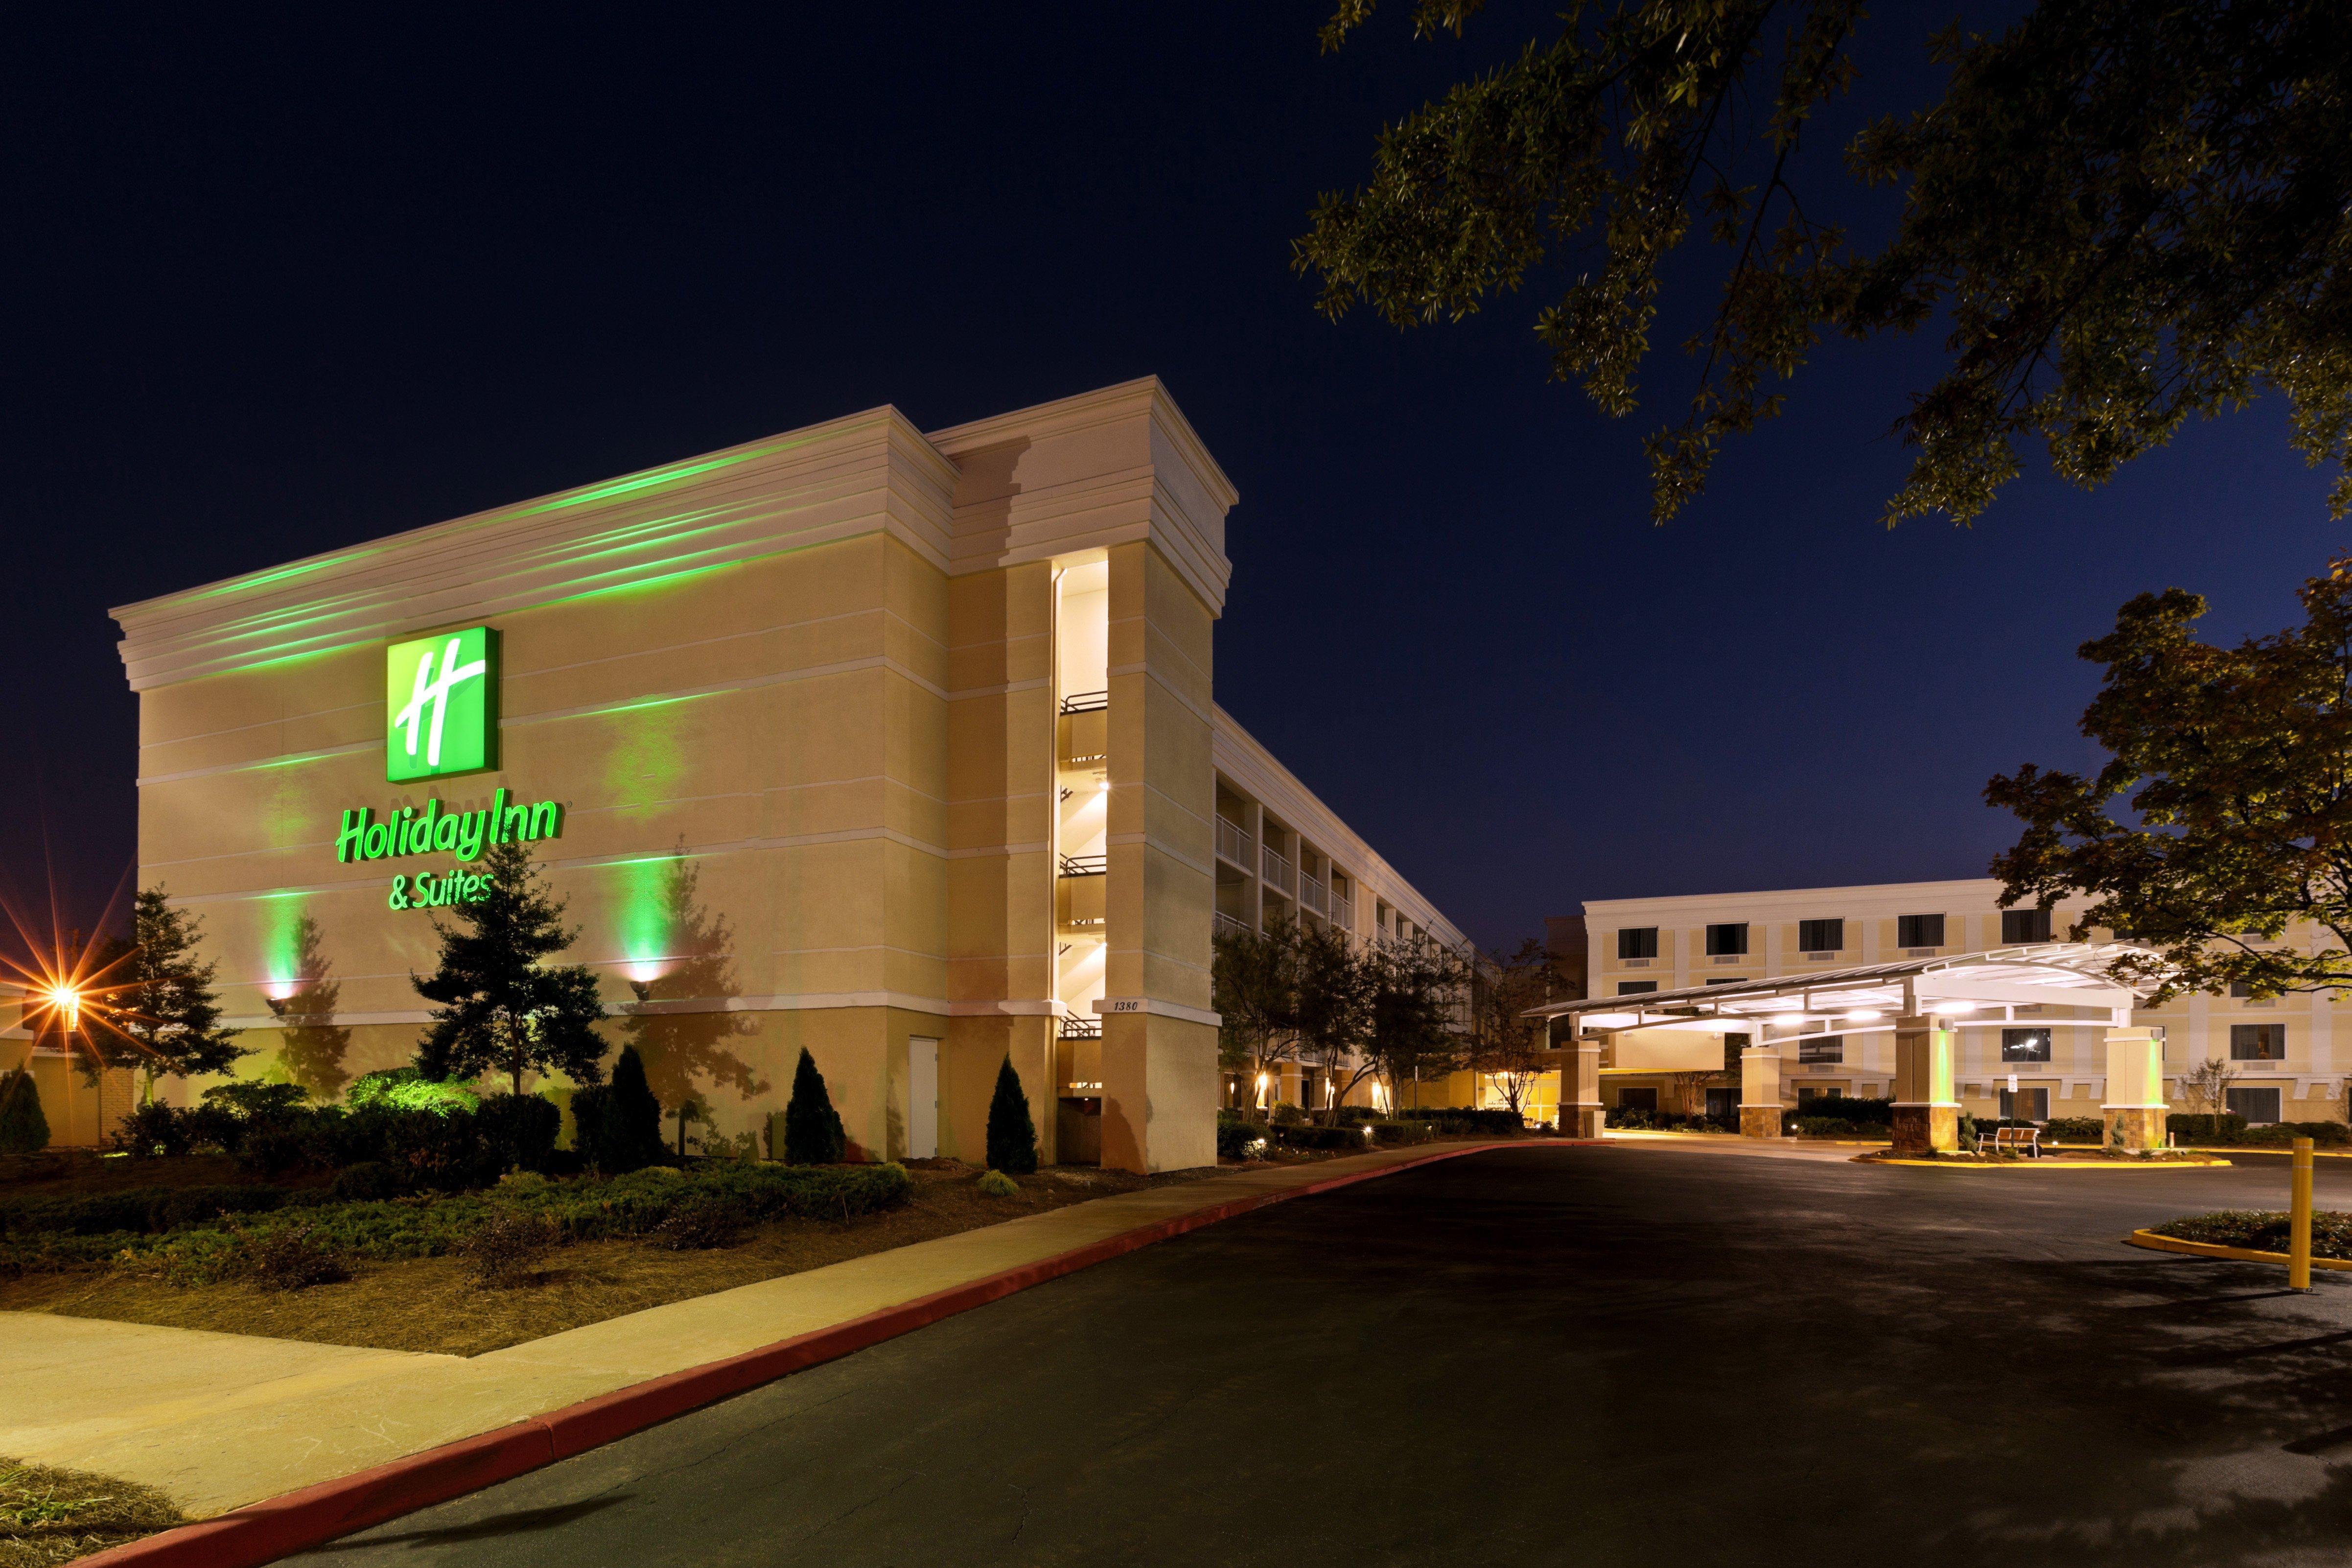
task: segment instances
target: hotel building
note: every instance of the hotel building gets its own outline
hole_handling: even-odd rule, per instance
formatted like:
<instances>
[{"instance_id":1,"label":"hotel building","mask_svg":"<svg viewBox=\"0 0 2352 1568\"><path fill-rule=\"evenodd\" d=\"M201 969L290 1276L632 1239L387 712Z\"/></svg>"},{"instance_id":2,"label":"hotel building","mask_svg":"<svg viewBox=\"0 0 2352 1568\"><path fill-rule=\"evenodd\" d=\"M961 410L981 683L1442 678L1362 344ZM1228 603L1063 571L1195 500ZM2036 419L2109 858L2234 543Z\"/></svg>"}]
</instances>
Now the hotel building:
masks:
<instances>
[{"instance_id":1,"label":"hotel building","mask_svg":"<svg viewBox=\"0 0 2352 1568\"><path fill-rule=\"evenodd\" d=\"M1635 995L1764 977L1798 976L1882 963L1979 953L2063 939L2083 901L2062 902L2050 913L1999 907L2000 882L1987 879L1684 897L1599 900L1583 904L1592 997ZM2163 1028L2167 1097L2179 1109L2179 1075L2212 1058L2227 1061L2235 1073L2228 1106L2252 1121L2346 1120L2345 1079L2352 1068L2352 1024L2342 1064L2332 1041L2333 1002L2324 994L2264 998L2192 995L2134 1012L2132 1025ZM1958 1016L1954 1077L1960 1107L1979 1118L2099 1117L2105 1085L2108 1019L2078 1008L1991 1009L1983 1017ZM1823 1021L1765 1027L1756 1045L1779 1047L1780 1099L1789 1112L1822 1095L1880 1097L1895 1092L1893 1020L1861 1025ZM1605 1105L1733 1114L1740 1103L1736 1076L1708 1086L1655 1069L1629 1044L1624 1062L1603 1057L1601 1096ZM2282 944L2308 952L2323 933L2292 928Z\"/></svg>"},{"instance_id":2,"label":"hotel building","mask_svg":"<svg viewBox=\"0 0 2352 1568\"><path fill-rule=\"evenodd\" d=\"M122 658L140 704L139 880L198 917L252 1076L319 1076L289 1045L291 1024L349 1031L335 1078L409 1063L428 1016L410 980L436 967L436 910L469 894L484 841L527 840L581 934L562 961L592 965L612 1015L642 1019L656 1091L700 1099L720 1133L761 1132L782 1108L801 1048L811 1050L860 1157L982 1156L991 1086L1008 1057L1024 1085L1048 1156L1147 1172L1213 1163L1221 1080L1209 971L1213 926L1285 914L1359 932L1460 933L1214 702L1213 633L1232 569L1223 546L1234 489L1159 381L1150 378L929 434L889 406L120 608ZM341 994L331 1018L298 1015L307 952L329 959ZM18 1030L52 1106L72 1090Z\"/></svg>"}]
</instances>

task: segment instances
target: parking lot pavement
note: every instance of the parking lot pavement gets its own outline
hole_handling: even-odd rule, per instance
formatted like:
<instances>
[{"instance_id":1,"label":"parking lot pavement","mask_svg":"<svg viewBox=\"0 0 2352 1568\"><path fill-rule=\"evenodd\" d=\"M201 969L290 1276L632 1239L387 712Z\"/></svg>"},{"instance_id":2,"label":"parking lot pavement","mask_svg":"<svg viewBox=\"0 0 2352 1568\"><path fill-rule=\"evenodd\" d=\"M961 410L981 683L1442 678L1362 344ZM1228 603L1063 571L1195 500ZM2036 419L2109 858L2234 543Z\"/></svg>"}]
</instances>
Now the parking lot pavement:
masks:
<instances>
[{"instance_id":1,"label":"parking lot pavement","mask_svg":"<svg viewBox=\"0 0 2352 1568\"><path fill-rule=\"evenodd\" d=\"M1474 1563L2341 1563L2352 1536L2352 1278L2325 1275L2311 1296L2286 1294L2280 1268L2179 1258L2119 1246L2129 1228L2193 1209L2280 1205L2283 1170L1965 1173L1790 1159L1737 1159L1656 1146L1523 1148L1458 1160L1248 1215L1072 1276L299 1559L345 1568L423 1564ZM2352 1208L2352 1171L2322 1168L2320 1205Z\"/></svg>"}]
</instances>

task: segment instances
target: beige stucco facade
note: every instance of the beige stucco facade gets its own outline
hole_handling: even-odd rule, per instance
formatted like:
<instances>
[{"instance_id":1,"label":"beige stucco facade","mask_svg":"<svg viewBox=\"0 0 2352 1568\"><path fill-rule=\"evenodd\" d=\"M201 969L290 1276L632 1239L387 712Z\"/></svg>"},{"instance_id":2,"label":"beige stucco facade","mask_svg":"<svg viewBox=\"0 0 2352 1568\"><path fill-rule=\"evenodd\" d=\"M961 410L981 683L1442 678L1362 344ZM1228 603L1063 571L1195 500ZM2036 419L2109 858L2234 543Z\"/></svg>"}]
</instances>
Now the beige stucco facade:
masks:
<instances>
[{"instance_id":1,"label":"beige stucco facade","mask_svg":"<svg viewBox=\"0 0 2352 1568\"><path fill-rule=\"evenodd\" d=\"M1704 985L1710 981L1792 975L1906 959L1990 952L2037 940L2064 940L2081 904L2059 903L2044 937L2029 911L2001 910L1998 880L1987 879L1586 902L1591 995L1604 997ZM2149 1099L2147 1080L2161 1077L2162 1099L2183 1110L2179 1075L2211 1058L2231 1063L2232 1104L2256 1121L2344 1121L2352 1054L2339 1058L2332 1038L2336 1000L2324 994L2266 998L2196 995L2133 1013L2133 1026L2161 1028L2161 1069L2140 1068L2130 1084L2108 1085L2110 1018L2085 1008L2006 1009L1957 1019L1952 1076L1958 1106L1979 1119L2037 1111L2044 1117L2101 1118L2103 1105ZM1780 1100L1790 1112L1822 1093L1869 1097L1895 1095L1897 1063L1894 1019L1872 1025L1767 1031L1763 1041L1780 1056ZM1602 1101L1614 1107L1627 1089L1654 1095L1660 1109L1702 1110L1673 1102L1688 1086L1611 1054L1601 1067ZM2280 944L2308 952L2324 933L2295 927ZM1835 946L1809 942L1835 935Z\"/></svg>"},{"instance_id":2,"label":"beige stucco facade","mask_svg":"<svg viewBox=\"0 0 2352 1568\"><path fill-rule=\"evenodd\" d=\"M117 610L141 713L140 879L201 919L229 1021L245 1030L246 1073L299 1076L268 1000L294 985L304 920L334 969L347 1076L410 1061L426 1014L409 980L436 965L431 912L388 908L390 876L448 860L339 862L336 835L349 810L474 812L497 800L558 803L561 830L534 846L615 1018L715 1017L695 1058L650 1062L656 1089L701 1099L721 1132L758 1131L782 1105L800 1048L814 1054L860 1155L982 1157L989 1089L1009 1056L1045 1141L1097 1140L1103 1163L1144 1172L1212 1163L1219 1079L1209 960L1219 892L1220 751L1263 752L1215 707L1213 633L1229 573L1223 530L1236 494L1160 383L1150 379L928 435L890 407ZM424 783L386 783L386 647L473 625L495 629L500 662L496 766ZM732 981L718 994L681 994L676 879L690 868L701 921L725 921ZM1430 910L1381 867L1393 894L1366 914Z\"/></svg>"}]
</instances>

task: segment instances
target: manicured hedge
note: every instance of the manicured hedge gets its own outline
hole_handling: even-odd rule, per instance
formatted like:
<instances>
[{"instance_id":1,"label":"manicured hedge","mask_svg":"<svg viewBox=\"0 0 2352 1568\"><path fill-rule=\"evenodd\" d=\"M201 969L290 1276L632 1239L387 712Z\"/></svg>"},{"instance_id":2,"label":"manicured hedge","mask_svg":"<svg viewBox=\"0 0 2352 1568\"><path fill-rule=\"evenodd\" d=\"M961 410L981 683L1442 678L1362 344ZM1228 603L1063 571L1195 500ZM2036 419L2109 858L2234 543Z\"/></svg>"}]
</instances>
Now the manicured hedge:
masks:
<instances>
[{"instance_id":1,"label":"manicured hedge","mask_svg":"<svg viewBox=\"0 0 2352 1568\"><path fill-rule=\"evenodd\" d=\"M46 1233L86 1236L113 1233L162 1233L215 1221L224 1213L243 1215L270 1212L299 1197L319 1196L270 1185L211 1185L177 1188L144 1187L79 1197L30 1197L0 1202L0 1236L24 1236Z\"/></svg>"},{"instance_id":2,"label":"manicured hedge","mask_svg":"<svg viewBox=\"0 0 2352 1568\"><path fill-rule=\"evenodd\" d=\"M1220 1116L1216 1131L1217 1155L1222 1159L1246 1159L1251 1148L1266 1135L1266 1129L1261 1125L1245 1121Z\"/></svg>"},{"instance_id":3,"label":"manicured hedge","mask_svg":"<svg viewBox=\"0 0 2352 1568\"><path fill-rule=\"evenodd\" d=\"M1360 1151L1370 1145L1361 1130L1352 1126L1324 1126L1313 1124L1286 1124L1274 1127L1271 1133L1272 1142L1286 1147L1318 1152L1343 1152Z\"/></svg>"},{"instance_id":4,"label":"manicured hedge","mask_svg":"<svg viewBox=\"0 0 2352 1568\"><path fill-rule=\"evenodd\" d=\"M2249 1127L2242 1116L2226 1113L2217 1115L2176 1113L2168 1116L2167 1124L2177 1144L2287 1148L2296 1137L2309 1137L2318 1147L2338 1147L2352 1143L2352 1126L2334 1121L2288 1122Z\"/></svg>"},{"instance_id":5,"label":"manicured hedge","mask_svg":"<svg viewBox=\"0 0 2352 1568\"><path fill-rule=\"evenodd\" d=\"M1486 1109L1451 1108L1407 1110L1400 1114L1402 1120L1428 1121L1437 1124L1441 1131L1451 1133L1513 1134L1525 1131L1525 1120L1521 1113L1506 1109Z\"/></svg>"},{"instance_id":6,"label":"manicured hedge","mask_svg":"<svg viewBox=\"0 0 2352 1568\"><path fill-rule=\"evenodd\" d=\"M2104 1143L2105 1137L2105 1122L2102 1118L2079 1117L2075 1118L2052 1118L2042 1126L2044 1140L2072 1143Z\"/></svg>"}]
</instances>

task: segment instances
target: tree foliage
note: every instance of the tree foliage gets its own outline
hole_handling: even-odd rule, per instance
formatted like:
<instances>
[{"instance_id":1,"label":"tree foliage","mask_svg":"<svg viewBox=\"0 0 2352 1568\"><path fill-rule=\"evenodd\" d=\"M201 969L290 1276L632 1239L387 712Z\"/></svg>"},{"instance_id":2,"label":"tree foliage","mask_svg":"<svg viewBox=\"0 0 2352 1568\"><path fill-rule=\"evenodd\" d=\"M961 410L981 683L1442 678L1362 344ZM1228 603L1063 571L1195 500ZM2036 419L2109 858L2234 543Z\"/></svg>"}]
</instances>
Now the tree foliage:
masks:
<instances>
[{"instance_id":1,"label":"tree foliage","mask_svg":"<svg viewBox=\"0 0 2352 1568\"><path fill-rule=\"evenodd\" d=\"M1301 926L1294 938L1297 975L1295 1019L1300 1058L1320 1068L1329 1088L1330 1105L1305 1108L1333 1121L1349 1091L1377 1070L1362 1052L1369 1041L1375 967L1370 949L1360 947L1348 933L1331 926Z\"/></svg>"},{"instance_id":2,"label":"tree foliage","mask_svg":"<svg viewBox=\"0 0 2352 1568\"><path fill-rule=\"evenodd\" d=\"M0 1155L35 1153L47 1147L52 1136L32 1074L25 1068L0 1072Z\"/></svg>"},{"instance_id":3,"label":"tree foliage","mask_svg":"<svg viewBox=\"0 0 2352 1568\"><path fill-rule=\"evenodd\" d=\"M1893 423L1912 464L1885 516L1977 516L2020 469L2019 446L2042 440L2058 474L2088 487L2171 437L2186 417L2231 408L2264 389L2286 395L2296 449L2338 468L2332 510L2352 510L2352 8L2336 0L2040 0L1999 34L1937 33L1928 47L1949 78L1940 99L1905 119L1878 119L1844 150L1853 180L1904 188L1895 233L1871 248L1810 214L1800 196L1800 154L1818 111L1852 83L1861 0L1622 0L1568 6L1559 31L1381 133L1369 184L1322 197L1294 261L1322 282L1320 310L1335 319L1360 300L1398 326L1466 316L1548 266L1574 273L1535 321L1556 377L1576 380L1612 416L1633 410L1670 257L1697 230L1721 249L1722 285L1710 322L1685 345L1701 365L1684 418L1650 437L1654 518L1664 521L1701 491L1720 441L1780 412L1780 390L1827 332L1860 339L1944 327L1945 365ZM1416 31L1461 33L1482 0L1418 0ZM1376 0L1343 0L1321 36L1329 49L1370 18Z\"/></svg>"},{"instance_id":4,"label":"tree foliage","mask_svg":"<svg viewBox=\"0 0 2352 1568\"><path fill-rule=\"evenodd\" d=\"M2155 950L2153 956L2119 959L2116 975L2160 982L2156 1000L2244 983L2257 997L2352 986L2352 556L2304 584L2305 626L2222 648L2198 640L2192 629L2206 602L2179 588L2139 595L2122 607L2114 632L2082 646L2080 656L2106 668L2080 727L2110 758L2091 778L2027 764L1988 784L1986 800L2014 812L2026 825L2019 842L1992 863L2006 905L2028 901L2046 910L2071 894L2091 899L2069 933L2076 941L2099 926ZM2305 953L2281 942L2298 921L2327 932Z\"/></svg>"},{"instance_id":5,"label":"tree foliage","mask_svg":"<svg viewBox=\"0 0 2352 1568\"><path fill-rule=\"evenodd\" d=\"M433 923L443 946L436 973L411 981L422 997L440 1005L418 1049L417 1065L427 1079L471 1080L488 1070L507 1073L513 1093L520 1094L525 1071L562 1072L576 1083L595 1084L606 1045L593 1026L605 1016L593 973L586 965L551 966L546 961L567 948L579 933L561 923L565 905L546 889L526 843L509 842L485 850L482 864L490 884L480 900L451 906L455 924Z\"/></svg>"},{"instance_id":6,"label":"tree foliage","mask_svg":"<svg viewBox=\"0 0 2352 1568\"><path fill-rule=\"evenodd\" d=\"M1298 989L1297 928L1295 922L1276 919L1264 932L1223 927L1214 934L1212 973L1213 1004L1221 1017L1219 1042L1221 1065L1230 1071L1245 1075L1254 1093L1257 1079L1275 1072L1298 1054Z\"/></svg>"},{"instance_id":7,"label":"tree foliage","mask_svg":"<svg viewBox=\"0 0 2352 1568\"><path fill-rule=\"evenodd\" d=\"M198 960L203 921L170 905L161 887L142 889L134 898L132 935L129 943L111 942L99 974L106 983L105 1002L81 1031L88 1050L77 1059L88 1075L101 1066L136 1068L142 1074L142 1099L151 1097L156 1078L226 1073L247 1052L236 1043L237 1031L222 1026L215 986L217 962Z\"/></svg>"},{"instance_id":8,"label":"tree foliage","mask_svg":"<svg viewBox=\"0 0 2352 1568\"><path fill-rule=\"evenodd\" d=\"M1039 1161L1038 1143L1029 1102L1008 1055L1003 1061L994 1087L985 1130L985 1154L988 1169L1013 1174L1028 1174L1038 1169Z\"/></svg>"},{"instance_id":9,"label":"tree foliage","mask_svg":"<svg viewBox=\"0 0 2352 1568\"><path fill-rule=\"evenodd\" d=\"M1466 967L1452 952L1427 939L1382 942L1369 953L1369 1015L1363 1054L1369 1066L1387 1085L1392 1108L1404 1105L1407 1095L1424 1079L1441 1079L1455 1069L1463 1058L1465 1041L1454 1024L1457 999L1465 982Z\"/></svg>"},{"instance_id":10,"label":"tree foliage","mask_svg":"<svg viewBox=\"0 0 2352 1568\"><path fill-rule=\"evenodd\" d=\"M1492 952L1468 969L1470 994L1467 1066L1491 1079L1508 1110L1523 1113L1536 1079L1557 1066L1549 1055L1549 1021L1525 1017L1526 1012L1559 996L1567 989L1555 955L1539 941L1529 937L1512 952Z\"/></svg>"}]
</instances>

